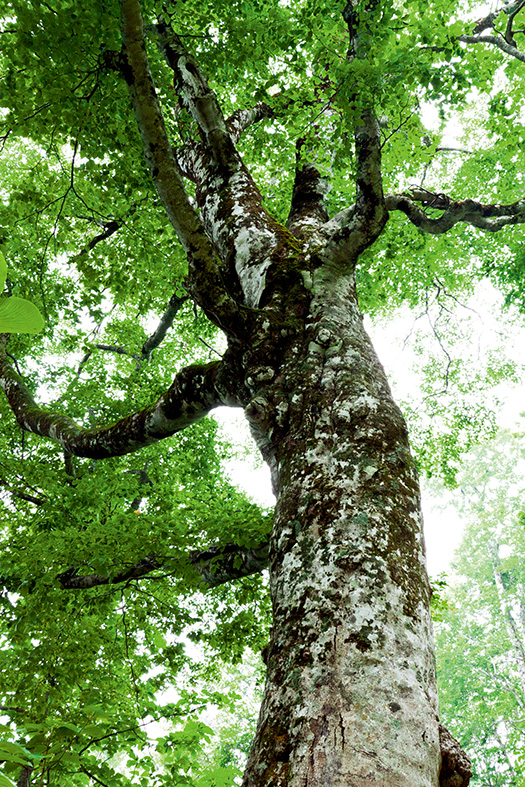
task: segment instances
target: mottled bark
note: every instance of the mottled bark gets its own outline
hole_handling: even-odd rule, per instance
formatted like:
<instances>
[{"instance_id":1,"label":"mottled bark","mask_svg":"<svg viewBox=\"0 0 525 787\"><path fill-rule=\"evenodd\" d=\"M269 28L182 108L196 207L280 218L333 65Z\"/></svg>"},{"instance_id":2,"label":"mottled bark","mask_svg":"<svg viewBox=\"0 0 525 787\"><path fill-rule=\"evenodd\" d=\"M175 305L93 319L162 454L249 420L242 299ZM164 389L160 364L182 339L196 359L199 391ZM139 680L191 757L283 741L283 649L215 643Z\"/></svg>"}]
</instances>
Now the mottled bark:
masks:
<instances>
[{"instance_id":1,"label":"mottled bark","mask_svg":"<svg viewBox=\"0 0 525 787\"><path fill-rule=\"evenodd\" d=\"M386 199L386 206L389 211L402 211L414 225L424 232L437 235L446 233L458 223L466 223L488 232L496 232L507 226L525 223L525 200L521 199L509 205L493 205L483 204L471 199L460 201L454 201L445 194L439 194L416 188L405 194L389 195ZM429 217L417 203L421 203L424 207L428 207L444 211L440 217Z\"/></svg>"},{"instance_id":2,"label":"mottled bark","mask_svg":"<svg viewBox=\"0 0 525 787\"><path fill-rule=\"evenodd\" d=\"M122 0L123 55L120 59L142 139L145 160L166 211L188 256L188 292L228 337L228 351L222 362L183 370L159 402L105 430L86 432L65 417L41 411L4 356L0 354L0 379L21 427L57 440L72 454L100 457L124 453L167 436L200 418L219 403L243 406L257 445L270 467L277 504L270 547L245 551L244 566L235 549L220 545L191 558L208 584L217 584L239 571L261 570L269 559L273 620L272 636L265 654L268 675L259 722L244 779L244 787L436 787L456 784L442 768L430 616L417 474L409 449L406 427L361 321L353 275L358 255L380 236L391 210L401 210L425 231L445 231L457 221L513 223L525 215L524 205L498 206L447 202L444 219L430 220L418 205L418 194L383 197L379 127L371 107L360 108L355 126L356 203L328 221L321 175L311 163L298 168L288 229L280 225L265 211L257 186L234 146L243 128L270 112L262 105L252 114L238 113L226 122L214 93L182 40L162 22L155 29L182 105L197 123L200 137L179 152L172 151L146 54L139 0ZM357 30L360 18L349 2L344 10L350 38L349 57L360 57L367 30ZM156 555L122 571L121 582L158 568ZM98 576L79 578L72 573L61 577L64 588L95 581ZM195 182L196 211L185 190L182 172ZM443 762L453 775L457 769L443 754ZM316 232L304 231L310 221Z\"/></svg>"},{"instance_id":3,"label":"mottled bark","mask_svg":"<svg viewBox=\"0 0 525 787\"><path fill-rule=\"evenodd\" d=\"M266 452L273 450L278 494L270 560L273 631L267 654L268 676L257 734L244 779L244 787L372 787L437 787L440 755L428 585L424 562L417 474L409 451L406 428L362 324L352 275L331 277L322 268L312 274L310 306L300 338L289 345L272 380L259 387L247 408L248 417Z\"/></svg>"}]
</instances>

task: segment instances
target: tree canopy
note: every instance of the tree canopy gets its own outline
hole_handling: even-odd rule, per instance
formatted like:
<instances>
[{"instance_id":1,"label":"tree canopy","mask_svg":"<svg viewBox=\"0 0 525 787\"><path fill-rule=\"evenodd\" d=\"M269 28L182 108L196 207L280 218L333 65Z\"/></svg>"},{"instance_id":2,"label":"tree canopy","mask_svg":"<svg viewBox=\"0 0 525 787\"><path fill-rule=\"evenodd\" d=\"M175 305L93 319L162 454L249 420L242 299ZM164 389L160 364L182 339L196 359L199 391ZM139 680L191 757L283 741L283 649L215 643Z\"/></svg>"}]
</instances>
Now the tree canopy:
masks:
<instances>
[{"instance_id":1,"label":"tree canopy","mask_svg":"<svg viewBox=\"0 0 525 787\"><path fill-rule=\"evenodd\" d=\"M210 731L199 714L206 705L235 711L241 700L221 680L221 664L238 665L247 650L262 651L268 641L271 614L266 568L272 513L258 508L224 476L223 464L232 450L215 421L202 417L219 404L244 405L232 346L247 337L250 321L279 291L291 299L297 288L297 264L261 278L262 251L254 237L282 237L291 260L305 236L313 245L332 244L339 265L351 234L359 255L356 270L360 308L371 317L390 315L401 305L421 312L433 297L446 310L454 298L471 296L477 281L488 277L504 294L507 304L524 310L525 136L523 0L507 3L481 19L476 3L414 1L330 3L319 0L188 0L156 2L1 0L0 103L0 246L7 262L5 302L26 299L44 316L43 333L2 334L0 360L1 401L0 472L3 547L0 562L3 649L0 654L1 709L6 716L0 755L7 763L0 787L18 779L19 785L230 785L239 772L231 763L202 765ZM423 437L419 463L455 483L454 457L487 427L487 408L459 403L439 438L440 410ZM232 196L216 198L204 174L205 151L212 150L218 178L232 171L233 144L254 181L241 184L250 221L237 232L238 207ZM224 237L234 230L237 258L247 248L259 267L244 266L237 281L223 286L232 257ZM511 373L500 358L491 367L497 377ZM177 723L149 737L153 721ZM211 227L214 215L226 225L223 237ZM454 146L442 141L452 126L457 131Z\"/></svg>"}]
</instances>

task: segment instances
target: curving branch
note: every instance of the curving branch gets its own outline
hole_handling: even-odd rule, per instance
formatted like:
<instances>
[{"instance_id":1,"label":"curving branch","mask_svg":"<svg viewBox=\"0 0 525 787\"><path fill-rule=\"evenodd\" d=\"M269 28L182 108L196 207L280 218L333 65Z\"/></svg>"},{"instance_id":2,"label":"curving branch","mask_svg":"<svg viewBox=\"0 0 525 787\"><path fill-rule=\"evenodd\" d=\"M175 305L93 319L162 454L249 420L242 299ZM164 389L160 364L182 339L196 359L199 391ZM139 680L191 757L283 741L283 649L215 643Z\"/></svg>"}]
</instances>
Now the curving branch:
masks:
<instances>
[{"instance_id":1,"label":"curving branch","mask_svg":"<svg viewBox=\"0 0 525 787\"><path fill-rule=\"evenodd\" d=\"M223 404L232 404L225 392L220 392L217 384L223 361L216 361L203 365L194 365L184 368L176 375L170 388L153 404L120 420L111 426L94 429L83 429L67 416L44 409L37 404L20 376L11 366L6 353L6 345L10 334L0 334L0 385L3 389L18 423L22 429L57 441L67 454L98 459L127 454L170 436L203 418L214 408Z\"/></svg>"},{"instance_id":2,"label":"curving branch","mask_svg":"<svg viewBox=\"0 0 525 787\"><path fill-rule=\"evenodd\" d=\"M389 211L399 210L403 212L415 226L424 232L435 235L442 234L448 231L456 224L460 222L469 224L485 231L496 232L506 226L525 223L525 198L508 205L487 205L470 199L462 201L452 201L447 195L430 192L424 189L415 188L404 194L391 195L386 198L386 206ZM434 218L429 217L423 207L431 208L444 211L440 217Z\"/></svg>"},{"instance_id":3,"label":"curving branch","mask_svg":"<svg viewBox=\"0 0 525 787\"><path fill-rule=\"evenodd\" d=\"M189 562L200 574L205 585L209 588L216 587L231 581L262 572L269 564L269 543L265 542L254 548L246 548L233 544L215 545L205 550L191 552L188 557ZM144 577L164 567L171 559L155 555L150 555L110 577L98 574L78 575L78 569L71 567L57 577L62 589L89 589L97 586L121 584Z\"/></svg>"}]
</instances>

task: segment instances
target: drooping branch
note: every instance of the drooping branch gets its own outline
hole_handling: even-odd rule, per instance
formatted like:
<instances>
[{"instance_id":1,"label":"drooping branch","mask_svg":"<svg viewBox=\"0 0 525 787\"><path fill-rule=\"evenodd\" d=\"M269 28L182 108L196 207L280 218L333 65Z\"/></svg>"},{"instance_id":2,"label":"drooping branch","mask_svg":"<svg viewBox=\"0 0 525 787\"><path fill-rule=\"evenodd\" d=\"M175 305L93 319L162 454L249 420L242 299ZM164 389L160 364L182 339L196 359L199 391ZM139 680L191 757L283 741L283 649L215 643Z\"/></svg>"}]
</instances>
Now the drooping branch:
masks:
<instances>
[{"instance_id":1,"label":"drooping branch","mask_svg":"<svg viewBox=\"0 0 525 787\"><path fill-rule=\"evenodd\" d=\"M216 361L203 365L188 366L178 373L169 389L153 404L120 420L111 426L94 429L83 429L67 416L44 409L36 403L26 385L10 364L5 350L9 335L4 333L0 337L0 382L19 425L24 430L56 440L68 454L99 459L127 454L172 435L204 417L214 408L225 403L232 404L225 393L220 393L217 386L217 378L220 373L222 361Z\"/></svg>"},{"instance_id":2,"label":"drooping branch","mask_svg":"<svg viewBox=\"0 0 525 787\"><path fill-rule=\"evenodd\" d=\"M262 572L268 566L269 556L269 543L265 542L257 547L251 549L232 544L214 546L202 551L192 551L187 558L201 576L206 586L212 588L231 581ZM57 577L62 589L89 589L97 586L121 584L144 577L166 566L170 560L156 555L150 555L111 576L97 574L79 575L78 570L73 567L64 572Z\"/></svg>"},{"instance_id":3,"label":"drooping branch","mask_svg":"<svg viewBox=\"0 0 525 787\"><path fill-rule=\"evenodd\" d=\"M391 195L386 198L386 206L389 211L399 210L403 212L415 226L424 232L437 235L447 232L456 224L460 222L466 223L489 232L496 232L506 226L525 223L525 200L520 200L508 205L487 205L473 200L453 201L447 195L430 192L424 189L415 188L404 194ZM434 218L429 217L423 207L444 211L440 217Z\"/></svg>"},{"instance_id":4,"label":"drooping branch","mask_svg":"<svg viewBox=\"0 0 525 787\"><path fill-rule=\"evenodd\" d=\"M151 74L145 48L143 25L139 0L122 0L121 7L124 64L123 69L142 140L145 159L165 210L187 254L189 266L188 284L192 295L215 323L238 334L242 332L247 315L241 311L226 289L218 268L213 247L195 210L191 205L180 174L176 159L168 138L162 112Z\"/></svg>"}]
</instances>

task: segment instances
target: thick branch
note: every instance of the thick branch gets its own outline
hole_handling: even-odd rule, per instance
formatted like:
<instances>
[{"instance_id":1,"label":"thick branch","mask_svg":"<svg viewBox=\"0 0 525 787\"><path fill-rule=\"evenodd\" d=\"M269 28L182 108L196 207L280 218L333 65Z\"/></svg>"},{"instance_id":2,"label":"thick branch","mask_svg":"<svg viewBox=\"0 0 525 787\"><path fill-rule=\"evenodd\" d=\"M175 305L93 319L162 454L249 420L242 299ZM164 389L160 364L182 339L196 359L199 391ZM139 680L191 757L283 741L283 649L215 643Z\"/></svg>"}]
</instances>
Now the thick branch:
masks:
<instances>
[{"instance_id":1,"label":"thick branch","mask_svg":"<svg viewBox=\"0 0 525 787\"><path fill-rule=\"evenodd\" d=\"M143 559L112 576L107 576L98 574L78 575L78 569L72 567L56 577L60 583L62 589L89 589L97 586L118 584L125 583L131 580L141 578L162 567L163 561L154 554Z\"/></svg>"},{"instance_id":2,"label":"thick branch","mask_svg":"<svg viewBox=\"0 0 525 787\"><path fill-rule=\"evenodd\" d=\"M264 119L273 117L274 113L274 109L264 102L260 102L250 109L236 110L231 116L227 118L226 123L230 135L234 142L238 142L244 131Z\"/></svg>"},{"instance_id":3,"label":"thick branch","mask_svg":"<svg viewBox=\"0 0 525 787\"><path fill-rule=\"evenodd\" d=\"M175 87L182 103L195 120L206 146L212 153L216 162L222 166L231 164L232 159L238 161L238 155L235 149L225 120L215 94L210 88L195 59L186 49L180 37L164 23L158 23L157 28L159 46L167 62L174 73Z\"/></svg>"},{"instance_id":4,"label":"thick branch","mask_svg":"<svg viewBox=\"0 0 525 787\"><path fill-rule=\"evenodd\" d=\"M379 127L373 111L365 110L362 114L362 123L356 128L355 137L357 164L356 191L356 203L343 211L323 226L323 233L328 239L327 248L332 256L343 260L351 257L355 260L362 251L372 244L382 231L388 219L388 213L382 187L381 162L381 151Z\"/></svg>"},{"instance_id":5,"label":"thick branch","mask_svg":"<svg viewBox=\"0 0 525 787\"><path fill-rule=\"evenodd\" d=\"M223 275L235 297L242 298L238 288L240 282L244 302L248 307L257 308L263 291L264 278L262 266L268 267L268 261L272 253L281 244L281 229L264 208L261 195L249 172L240 158L216 97L210 88L194 57L186 50L183 42L167 25L159 24L156 29L161 49L168 64L173 71L175 88L183 105L197 122L202 142L189 151L190 167L197 187L196 197L206 229L223 263ZM256 117L239 114L236 120L249 123Z\"/></svg>"},{"instance_id":6,"label":"thick branch","mask_svg":"<svg viewBox=\"0 0 525 787\"><path fill-rule=\"evenodd\" d=\"M200 180L207 167L206 152L205 146L200 142L190 142L173 150L181 174L197 184ZM262 101L250 109L235 111L225 122L234 144L238 142L244 132L254 124L265 118L272 117L274 113L273 109Z\"/></svg>"},{"instance_id":7,"label":"thick branch","mask_svg":"<svg viewBox=\"0 0 525 787\"><path fill-rule=\"evenodd\" d=\"M190 272L189 283L193 296L215 323L242 334L243 319L236 304L226 291L216 262L214 250L196 212L190 203L168 138L162 113L151 74L145 48L142 19L139 0L122 0L122 29L125 64L123 69L142 139L145 159L166 212L188 256Z\"/></svg>"},{"instance_id":8,"label":"thick branch","mask_svg":"<svg viewBox=\"0 0 525 787\"><path fill-rule=\"evenodd\" d=\"M307 163L296 168L290 212L285 226L297 237L304 238L310 231L319 229L328 219L328 214L324 204L324 198L330 188L327 181L313 164Z\"/></svg>"},{"instance_id":9,"label":"thick branch","mask_svg":"<svg viewBox=\"0 0 525 787\"><path fill-rule=\"evenodd\" d=\"M269 543L266 542L253 549L242 548L232 543L225 546L214 546L202 552L193 552L190 557L191 564L198 570L208 587L215 587L230 581L262 572L268 566L269 558Z\"/></svg>"},{"instance_id":10,"label":"thick branch","mask_svg":"<svg viewBox=\"0 0 525 787\"><path fill-rule=\"evenodd\" d=\"M356 211L363 219L371 232L377 237L383 228L387 218L383 194L381 170L381 148L379 126L373 110L365 110L361 117L362 122L356 128L355 136L357 167L356 192Z\"/></svg>"},{"instance_id":11,"label":"thick branch","mask_svg":"<svg viewBox=\"0 0 525 787\"><path fill-rule=\"evenodd\" d=\"M431 234L442 234L448 231L456 224L460 222L467 223L486 231L495 232L506 226L525 223L525 200L519 200L509 205L488 205L471 200L453 202L447 195L434 193L419 189L413 189L407 194L391 195L386 198L386 206L389 211L399 210L405 213L411 222L424 232ZM430 218L418 204L444 211L443 215L437 218Z\"/></svg>"},{"instance_id":12,"label":"thick branch","mask_svg":"<svg viewBox=\"0 0 525 787\"><path fill-rule=\"evenodd\" d=\"M154 404L120 420L111 426L89 430L83 429L67 416L46 410L37 405L22 379L10 365L5 351L8 335L2 334L0 346L0 382L19 425L24 430L56 440L66 452L80 457L103 458L127 454L172 435L204 417L215 407L225 403L216 386L217 379L222 361L216 361L203 365L195 365L187 367L178 373L169 389Z\"/></svg>"},{"instance_id":13,"label":"thick branch","mask_svg":"<svg viewBox=\"0 0 525 787\"><path fill-rule=\"evenodd\" d=\"M267 567L269 558L269 544L265 543L251 550L234 544L223 546L217 545L203 551L194 551L189 556L189 561L200 574L205 584L210 588L263 571ZM112 576L106 576L97 574L79 575L77 569L72 568L57 577L63 589L87 589L98 586L120 584L146 576L154 571L161 569L169 561L152 554Z\"/></svg>"},{"instance_id":14,"label":"thick branch","mask_svg":"<svg viewBox=\"0 0 525 787\"><path fill-rule=\"evenodd\" d=\"M357 120L354 133L356 156L356 203L351 209L339 217L340 221L329 242L329 250L344 259L345 253L351 255L354 259L380 235L388 219L383 192L381 168L381 144L378 121L372 106L365 106ZM349 36L348 60L367 58L367 42L370 35L370 20L361 18L352 1L348 1L343 11L343 18L347 25ZM372 15L377 5L376 0L372 0L366 7L366 12ZM357 86L354 105L358 106ZM327 231L332 231L334 226L330 222Z\"/></svg>"}]
</instances>

